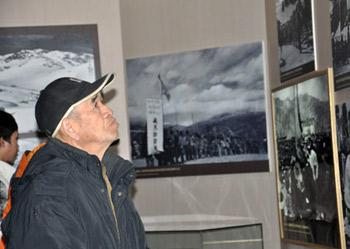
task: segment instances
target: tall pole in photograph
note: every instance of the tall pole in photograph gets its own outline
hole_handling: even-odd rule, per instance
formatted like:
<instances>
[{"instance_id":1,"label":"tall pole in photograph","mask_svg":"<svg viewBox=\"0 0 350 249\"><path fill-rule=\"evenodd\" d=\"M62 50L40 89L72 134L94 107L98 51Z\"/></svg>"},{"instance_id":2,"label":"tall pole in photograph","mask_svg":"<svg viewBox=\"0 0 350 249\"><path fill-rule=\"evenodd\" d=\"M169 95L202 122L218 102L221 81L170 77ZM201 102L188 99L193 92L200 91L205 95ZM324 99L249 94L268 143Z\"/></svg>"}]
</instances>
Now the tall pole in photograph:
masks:
<instances>
[{"instance_id":1,"label":"tall pole in photograph","mask_svg":"<svg viewBox=\"0 0 350 249\"><path fill-rule=\"evenodd\" d=\"M298 91L298 85L296 85L295 90L296 108L297 106L297 119L299 126L300 132L300 136L303 132L303 129L302 124L300 110L300 105Z\"/></svg>"},{"instance_id":2,"label":"tall pole in photograph","mask_svg":"<svg viewBox=\"0 0 350 249\"><path fill-rule=\"evenodd\" d=\"M158 77L160 84L160 95L162 99L162 95L164 95L166 98L168 102L170 102L171 96L169 91L161 77L160 73L159 72ZM176 107L176 105L171 105L174 107L175 119L175 125L179 124L178 123L178 115Z\"/></svg>"}]
</instances>

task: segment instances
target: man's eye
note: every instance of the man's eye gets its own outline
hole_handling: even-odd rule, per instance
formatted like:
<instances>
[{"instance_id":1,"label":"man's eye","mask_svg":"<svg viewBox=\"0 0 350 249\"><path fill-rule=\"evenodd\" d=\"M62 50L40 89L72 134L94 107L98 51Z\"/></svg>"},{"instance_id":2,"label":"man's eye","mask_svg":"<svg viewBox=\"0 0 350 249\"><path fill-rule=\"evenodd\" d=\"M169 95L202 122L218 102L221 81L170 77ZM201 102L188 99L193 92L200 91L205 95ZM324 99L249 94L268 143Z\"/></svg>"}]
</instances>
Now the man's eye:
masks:
<instances>
[{"instance_id":1,"label":"man's eye","mask_svg":"<svg viewBox=\"0 0 350 249\"><path fill-rule=\"evenodd\" d=\"M97 107L98 106L98 102L95 102L94 105L94 107Z\"/></svg>"},{"instance_id":2,"label":"man's eye","mask_svg":"<svg viewBox=\"0 0 350 249\"><path fill-rule=\"evenodd\" d=\"M92 109L98 108L97 107L97 102L93 102L92 105Z\"/></svg>"}]
</instances>

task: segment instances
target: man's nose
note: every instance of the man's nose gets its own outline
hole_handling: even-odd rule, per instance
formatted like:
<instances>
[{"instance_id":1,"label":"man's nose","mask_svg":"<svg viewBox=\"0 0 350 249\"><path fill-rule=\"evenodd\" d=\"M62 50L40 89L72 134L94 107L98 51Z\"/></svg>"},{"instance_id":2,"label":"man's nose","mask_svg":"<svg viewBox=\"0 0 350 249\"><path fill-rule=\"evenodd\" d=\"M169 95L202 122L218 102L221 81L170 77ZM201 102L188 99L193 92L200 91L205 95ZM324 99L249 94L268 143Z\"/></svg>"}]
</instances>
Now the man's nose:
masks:
<instances>
[{"instance_id":1,"label":"man's nose","mask_svg":"<svg viewBox=\"0 0 350 249\"><path fill-rule=\"evenodd\" d=\"M105 104L101 104L103 105L103 112L105 116L109 116L113 115L113 113L112 109Z\"/></svg>"}]
</instances>

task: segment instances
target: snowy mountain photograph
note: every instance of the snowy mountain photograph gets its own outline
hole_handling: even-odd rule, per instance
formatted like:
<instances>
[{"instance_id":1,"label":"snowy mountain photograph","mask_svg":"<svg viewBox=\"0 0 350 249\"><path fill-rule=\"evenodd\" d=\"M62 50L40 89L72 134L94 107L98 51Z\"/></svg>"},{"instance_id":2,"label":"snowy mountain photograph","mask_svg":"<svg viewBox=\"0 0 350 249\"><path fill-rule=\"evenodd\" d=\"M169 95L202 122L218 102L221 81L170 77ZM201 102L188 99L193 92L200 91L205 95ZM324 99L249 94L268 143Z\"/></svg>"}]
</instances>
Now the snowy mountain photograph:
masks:
<instances>
[{"instance_id":1,"label":"snowy mountain photograph","mask_svg":"<svg viewBox=\"0 0 350 249\"><path fill-rule=\"evenodd\" d=\"M311 0L276 0L276 9L278 33L279 54L280 60L280 64L281 82L283 82L306 73L314 70L314 55L313 40L312 21Z\"/></svg>"},{"instance_id":2,"label":"snowy mountain photograph","mask_svg":"<svg viewBox=\"0 0 350 249\"><path fill-rule=\"evenodd\" d=\"M21 27L15 28L0 28L0 108L14 115L19 127L19 133L35 132L37 129L34 113L34 107L40 92L47 84L60 77L75 77L89 81L94 81L99 73L99 68L97 36L97 29L96 25L74 25L70 26Z\"/></svg>"},{"instance_id":3,"label":"snowy mountain photograph","mask_svg":"<svg viewBox=\"0 0 350 249\"><path fill-rule=\"evenodd\" d=\"M127 59L128 107L133 162L140 168L155 167L169 167L180 165L188 167L192 165L215 164L249 161L267 161L267 150L264 83L262 43L257 42L231 46L140 58ZM148 153L147 141L152 134L147 134L147 116L146 103L149 98L160 100L162 104L163 126L163 150L153 154Z\"/></svg>"},{"instance_id":4,"label":"snowy mountain photograph","mask_svg":"<svg viewBox=\"0 0 350 249\"><path fill-rule=\"evenodd\" d=\"M328 89L328 85L324 84L323 79L315 78L317 79L311 79L303 84L298 84L279 91L273 94L275 100L276 116L276 126L277 138L288 138L305 136L317 133L330 132L330 119L329 114Z\"/></svg>"}]
</instances>

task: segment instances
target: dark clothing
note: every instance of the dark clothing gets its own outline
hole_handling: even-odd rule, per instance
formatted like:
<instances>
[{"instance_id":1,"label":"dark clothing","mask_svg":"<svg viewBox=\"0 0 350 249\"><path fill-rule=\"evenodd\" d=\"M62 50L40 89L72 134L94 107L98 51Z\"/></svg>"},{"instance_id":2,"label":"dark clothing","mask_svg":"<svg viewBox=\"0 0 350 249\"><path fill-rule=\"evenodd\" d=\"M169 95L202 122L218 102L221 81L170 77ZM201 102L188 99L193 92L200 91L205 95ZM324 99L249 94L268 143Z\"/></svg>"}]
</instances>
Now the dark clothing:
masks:
<instances>
[{"instance_id":1,"label":"dark clothing","mask_svg":"<svg viewBox=\"0 0 350 249\"><path fill-rule=\"evenodd\" d=\"M129 196L129 187L135 177L135 170L131 163L110 152L106 152L103 162L107 169L107 174L112 186L112 198L115 208L117 220L116 224L109 200L108 193L101 171L101 163L98 158L85 152L55 139L51 139L48 143L35 154L29 164L22 178L18 179L12 179L12 210L1 225L6 239L7 249L97 249L145 249L146 245L143 225L137 212Z\"/></svg>"}]
</instances>

